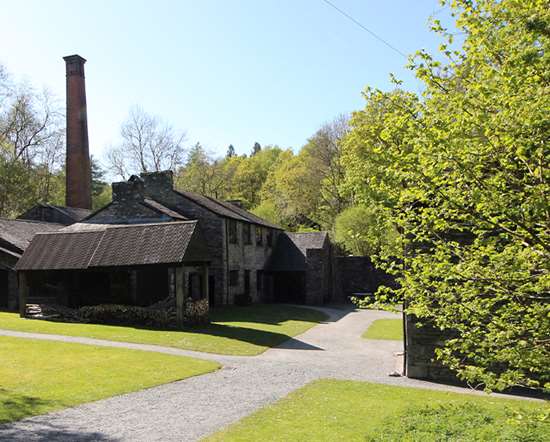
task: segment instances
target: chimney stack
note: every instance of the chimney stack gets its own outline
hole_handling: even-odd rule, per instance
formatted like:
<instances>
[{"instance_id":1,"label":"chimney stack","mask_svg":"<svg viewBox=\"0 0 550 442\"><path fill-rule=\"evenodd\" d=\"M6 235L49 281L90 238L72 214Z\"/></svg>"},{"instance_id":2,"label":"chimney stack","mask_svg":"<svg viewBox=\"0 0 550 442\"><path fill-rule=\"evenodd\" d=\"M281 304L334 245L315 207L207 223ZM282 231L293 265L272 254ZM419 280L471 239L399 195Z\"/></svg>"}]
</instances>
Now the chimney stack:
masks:
<instances>
[{"instance_id":1,"label":"chimney stack","mask_svg":"<svg viewBox=\"0 0 550 442\"><path fill-rule=\"evenodd\" d=\"M86 60L78 55L62 57L66 63L66 205L72 207L92 209L91 195L91 168L89 152L85 86L84 65Z\"/></svg>"}]
</instances>

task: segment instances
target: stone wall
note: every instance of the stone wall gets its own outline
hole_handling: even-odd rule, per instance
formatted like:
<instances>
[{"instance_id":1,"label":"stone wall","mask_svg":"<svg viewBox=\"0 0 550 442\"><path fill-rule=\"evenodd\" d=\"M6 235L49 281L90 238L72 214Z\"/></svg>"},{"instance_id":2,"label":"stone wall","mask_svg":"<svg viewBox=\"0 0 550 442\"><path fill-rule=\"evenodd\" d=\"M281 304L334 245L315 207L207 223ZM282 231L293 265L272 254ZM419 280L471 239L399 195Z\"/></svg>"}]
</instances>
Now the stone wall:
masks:
<instances>
[{"instance_id":1,"label":"stone wall","mask_svg":"<svg viewBox=\"0 0 550 442\"><path fill-rule=\"evenodd\" d=\"M120 224L127 223L131 224L142 223L159 222L171 220L168 216L160 214L142 204L145 198L143 181L138 178L133 181L113 183L112 186L113 193L112 202L104 208L96 213L93 217L87 221L91 223L110 224Z\"/></svg>"},{"instance_id":2,"label":"stone wall","mask_svg":"<svg viewBox=\"0 0 550 442\"><path fill-rule=\"evenodd\" d=\"M330 289L332 273L330 246L328 242L323 249L308 249L306 252L306 261L307 265L306 278L306 283L305 304L322 304L330 300Z\"/></svg>"},{"instance_id":3,"label":"stone wall","mask_svg":"<svg viewBox=\"0 0 550 442\"><path fill-rule=\"evenodd\" d=\"M405 320L405 332L406 348L405 371L406 376L412 378L451 382L457 382L456 376L448 369L435 360L435 349L444 345L445 340L450 338L451 334L440 331L428 324L423 324L420 328L417 324L417 319L411 315L406 315Z\"/></svg>"},{"instance_id":4,"label":"stone wall","mask_svg":"<svg viewBox=\"0 0 550 442\"><path fill-rule=\"evenodd\" d=\"M334 258L334 287L333 291L334 295L334 300L338 302L345 302L355 293L375 293L380 285L393 285L394 282L390 275L375 268L369 257L365 256L339 256Z\"/></svg>"},{"instance_id":5,"label":"stone wall","mask_svg":"<svg viewBox=\"0 0 550 442\"><path fill-rule=\"evenodd\" d=\"M224 258L224 264L227 264L229 271L239 271L238 285L229 286L229 293L228 304L233 304L236 296L245 294L245 271L250 271L250 287L249 294L252 302L265 302L269 295L262 290L258 291L258 272L263 270L268 259L273 251L279 231L271 229L273 237L271 245L268 245L267 238L269 229L261 226L262 244L257 246L256 239L256 226L251 224L251 244L245 244L244 229L244 223L235 220L237 227L237 243L233 244L228 242L228 254ZM261 286L266 287L265 281L262 281ZM224 226L224 240L227 229ZM223 223L227 225L228 221L226 218ZM226 280L230 281L228 275Z\"/></svg>"}]
</instances>

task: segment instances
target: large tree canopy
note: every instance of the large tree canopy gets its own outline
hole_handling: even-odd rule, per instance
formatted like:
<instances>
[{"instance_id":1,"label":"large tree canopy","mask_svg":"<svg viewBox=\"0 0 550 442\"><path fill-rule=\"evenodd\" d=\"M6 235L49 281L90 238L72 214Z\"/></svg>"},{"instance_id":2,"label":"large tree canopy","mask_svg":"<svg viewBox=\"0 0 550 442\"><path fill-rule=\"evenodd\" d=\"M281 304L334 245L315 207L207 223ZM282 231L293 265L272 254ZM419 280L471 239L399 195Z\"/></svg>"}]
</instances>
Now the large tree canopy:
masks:
<instances>
[{"instance_id":1,"label":"large tree canopy","mask_svg":"<svg viewBox=\"0 0 550 442\"><path fill-rule=\"evenodd\" d=\"M62 169L64 141L62 124L63 118L56 102L47 91L39 93L27 84L14 82L4 67L0 65L0 216L16 216L38 202L62 203L64 198L64 177Z\"/></svg>"},{"instance_id":2,"label":"large tree canopy","mask_svg":"<svg viewBox=\"0 0 550 442\"><path fill-rule=\"evenodd\" d=\"M364 205L375 200L391 209L392 218L404 233L404 264L397 271L401 287L396 292L404 299L408 312L440 329L454 331L457 337L449 340L437 356L467 381L482 384L491 390L514 386L550 389L550 274L550 231L548 154L550 94L550 9L547 1L529 0L457 0L449 2L464 38L461 50L453 49L452 36L435 20L434 29L446 39L437 58L425 52L417 53L411 66L425 85L421 100L402 92L367 91L367 107L353 116L344 155L348 164L346 190L353 191ZM395 262L386 261L386 265L395 267Z\"/></svg>"}]
</instances>

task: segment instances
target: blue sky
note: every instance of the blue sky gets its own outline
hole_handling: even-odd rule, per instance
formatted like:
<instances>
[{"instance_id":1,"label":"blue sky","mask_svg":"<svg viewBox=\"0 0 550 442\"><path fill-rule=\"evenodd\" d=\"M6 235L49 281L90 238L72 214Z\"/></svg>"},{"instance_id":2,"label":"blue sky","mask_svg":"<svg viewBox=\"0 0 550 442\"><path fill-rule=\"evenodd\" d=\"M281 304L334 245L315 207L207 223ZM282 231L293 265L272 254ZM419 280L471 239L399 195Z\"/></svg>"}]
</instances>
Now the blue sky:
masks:
<instances>
[{"instance_id":1,"label":"blue sky","mask_svg":"<svg viewBox=\"0 0 550 442\"><path fill-rule=\"evenodd\" d=\"M390 88L388 73L392 72L405 81L405 87L418 92L420 85L405 68L406 60L341 15L321 0L203 0L157 1L125 0L63 1L59 0L15 1L0 0L2 23L0 27L0 60L16 78L27 80L37 87L48 87L63 103L65 79L62 56L77 53L87 59L86 71L90 148L93 155L101 157L106 145L117 142L120 125L134 103L169 121L175 128L186 131L189 146L199 141L214 154L222 156L231 142L239 153L249 153L254 141L299 149L322 124L340 114L363 107L361 92L366 85L386 89ZM404 53L411 53L420 48L436 50L439 38L428 30L428 17L436 11L438 18L446 18L437 0L330 0Z\"/></svg>"}]
</instances>

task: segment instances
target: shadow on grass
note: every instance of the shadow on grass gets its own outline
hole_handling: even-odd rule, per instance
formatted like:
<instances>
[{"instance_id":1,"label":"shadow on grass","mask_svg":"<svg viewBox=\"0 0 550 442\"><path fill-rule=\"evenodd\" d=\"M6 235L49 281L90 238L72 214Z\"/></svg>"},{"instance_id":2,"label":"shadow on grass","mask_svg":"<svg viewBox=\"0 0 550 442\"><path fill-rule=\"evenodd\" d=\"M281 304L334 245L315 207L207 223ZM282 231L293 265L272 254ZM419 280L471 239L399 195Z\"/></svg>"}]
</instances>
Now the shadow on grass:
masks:
<instances>
[{"instance_id":1,"label":"shadow on grass","mask_svg":"<svg viewBox=\"0 0 550 442\"><path fill-rule=\"evenodd\" d=\"M213 322L237 322L260 323L273 325L277 325L289 321L297 321L315 323L333 322L338 320L349 313L349 309L333 310L333 314L331 318L326 314L318 309L302 306L283 304L255 304L248 306L227 306L212 308L210 317Z\"/></svg>"},{"instance_id":2,"label":"shadow on grass","mask_svg":"<svg viewBox=\"0 0 550 442\"><path fill-rule=\"evenodd\" d=\"M281 304L256 304L248 306L224 306L211 309L210 317L212 322L206 325L188 326L181 330L173 327L160 327L132 324L94 323L100 325L128 327L138 330L163 331L180 331L220 337L249 343L257 346L268 347L276 347L289 340L288 349L317 350L323 350L317 347L306 344L284 333L284 323L288 321L296 321L314 324L336 321L346 315L350 310L337 310L331 311L331 317L321 311L311 308ZM247 324L258 324L258 328L263 324L267 327L281 325L283 333L277 331L245 326Z\"/></svg>"},{"instance_id":3,"label":"shadow on grass","mask_svg":"<svg viewBox=\"0 0 550 442\"><path fill-rule=\"evenodd\" d=\"M2 388L0 388L0 441L55 441L59 440L68 441L113 441L114 439L104 437L101 433L76 431L57 426L41 421L37 428L33 429L20 428L13 422L29 417L46 413L55 407L64 405L62 403L51 400L45 400L40 398L18 394Z\"/></svg>"},{"instance_id":4,"label":"shadow on grass","mask_svg":"<svg viewBox=\"0 0 550 442\"><path fill-rule=\"evenodd\" d=\"M18 394L0 387L0 424L4 424L8 422L19 420L29 416L44 413L49 409L59 404L54 401L41 399L41 398Z\"/></svg>"},{"instance_id":5,"label":"shadow on grass","mask_svg":"<svg viewBox=\"0 0 550 442\"><path fill-rule=\"evenodd\" d=\"M287 341L294 341L295 345L291 348L306 350L321 350L320 348L304 343L285 334L276 332L221 324L212 323L208 325L200 327L187 327L184 331L226 338L246 342L254 345L266 347L275 347Z\"/></svg>"}]
</instances>

